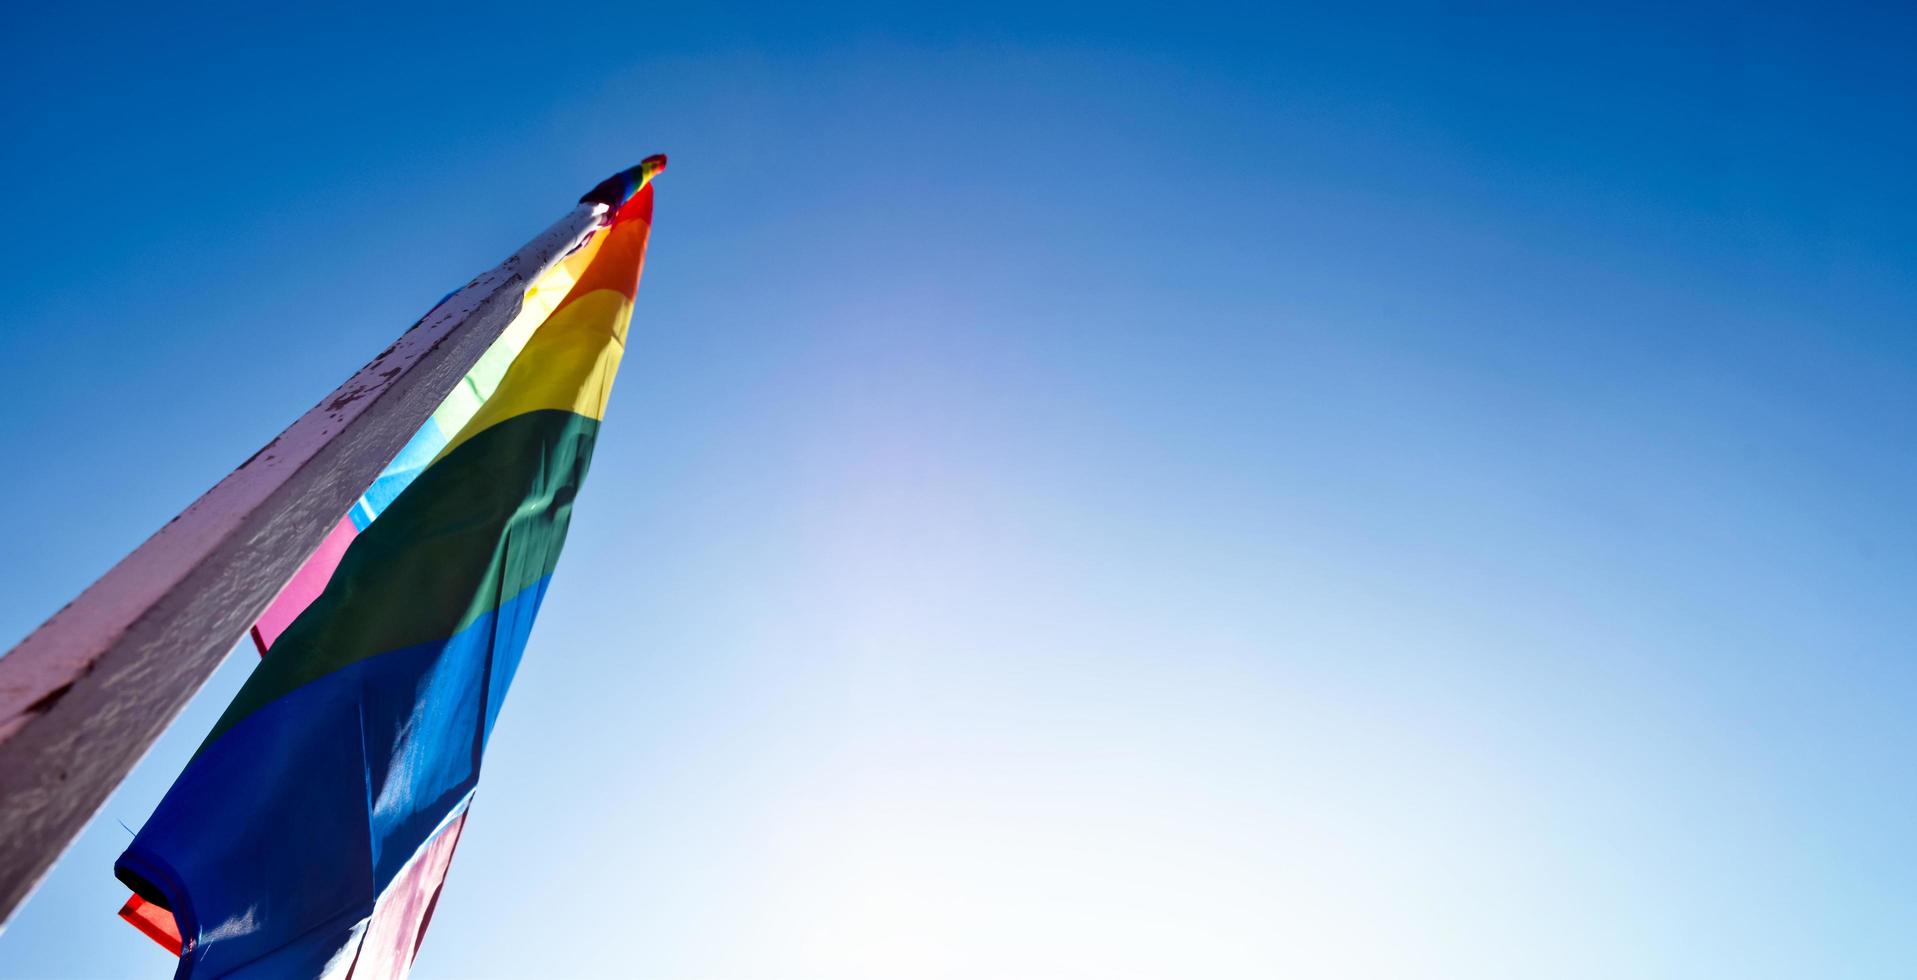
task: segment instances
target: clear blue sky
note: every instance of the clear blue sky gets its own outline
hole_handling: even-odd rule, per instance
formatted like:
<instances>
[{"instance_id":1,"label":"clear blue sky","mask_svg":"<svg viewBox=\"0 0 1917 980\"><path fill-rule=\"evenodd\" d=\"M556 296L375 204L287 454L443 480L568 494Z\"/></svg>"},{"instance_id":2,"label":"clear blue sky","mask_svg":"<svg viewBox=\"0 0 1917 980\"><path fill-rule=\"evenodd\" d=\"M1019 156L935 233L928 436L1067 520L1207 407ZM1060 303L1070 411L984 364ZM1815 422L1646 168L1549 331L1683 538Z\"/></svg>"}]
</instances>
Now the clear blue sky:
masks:
<instances>
[{"instance_id":1,"label":"clear blue sky","mask_svg":"<svg viewBox=\"0 0 1917 980\"><path fill-rule=\"evenodd\" d=\"M1892 977L1917 962L1917 601L1917 60L1910 16L1606 4L1597 14L1336 7L1295 13L981 4L918 12L665 5L189 10L28 4L0 30L1 362L6 372L0 644L19 638L453 289L515 248L600 178L656 150L671 153L631 345L566 556L515 687L417 977ZM165 976L167 957L112 916L123 895L109 866L251 665L235 657L124 787L0 941L3 976Z\"/></svg>"}]
</instances>

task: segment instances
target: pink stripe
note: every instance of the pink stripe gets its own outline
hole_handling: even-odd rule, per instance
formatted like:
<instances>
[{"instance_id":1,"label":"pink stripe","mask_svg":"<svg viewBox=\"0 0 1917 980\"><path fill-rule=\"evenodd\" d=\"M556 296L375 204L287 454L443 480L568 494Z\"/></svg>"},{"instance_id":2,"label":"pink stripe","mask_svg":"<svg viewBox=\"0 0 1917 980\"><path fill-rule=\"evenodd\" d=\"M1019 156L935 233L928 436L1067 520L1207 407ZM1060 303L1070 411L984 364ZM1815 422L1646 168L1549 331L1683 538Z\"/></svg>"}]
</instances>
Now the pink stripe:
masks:
<instances>
[{"instance_id":1,"label":"pink stripe","mask_svg":"<svg viewBox=\"0 0 1917 980\"><path fill-rule=\"evenodd\" d=\"M252 637L262 656L308 605L321 594L347 549L358 533L351 521L343 518L288 582L262 615L252 630Z\"/></svg>"},{"instance_id":2,"label":"pink stripe","mask_svg":"<svg viewBox=\"0 0 1917 980\"><path fill-rule=\"evenodd\" d=\"M433 839L426 843L379 898L347 980L392 980L406 977L431 918L467 814L462 812Z\"/></svg>"}]
</instances>

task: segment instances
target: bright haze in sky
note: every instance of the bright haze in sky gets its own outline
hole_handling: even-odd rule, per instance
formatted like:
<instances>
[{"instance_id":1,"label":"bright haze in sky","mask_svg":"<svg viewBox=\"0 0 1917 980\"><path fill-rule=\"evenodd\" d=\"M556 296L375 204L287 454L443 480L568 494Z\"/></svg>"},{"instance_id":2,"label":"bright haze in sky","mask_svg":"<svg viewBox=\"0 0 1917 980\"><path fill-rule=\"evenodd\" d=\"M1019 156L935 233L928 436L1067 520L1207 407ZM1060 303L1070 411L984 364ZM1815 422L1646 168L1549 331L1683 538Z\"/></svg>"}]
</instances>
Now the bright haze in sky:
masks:
<instances>
[{"instance_id":1,"label":"bright haze in sky","mask_svg":"<svg viewBox=\"0 0 1917 980\"><path fill-rule=\"evenodd\" d=\"M455 289L514 250L601 178L656 151L670 154L627 354L565 554L507 704L416 977L1894 977L1917 961L1917 710L1917 453L1917 63L1909 14L1644 7L1583 14L1330 5L1316 12L985 4L898 10L617 6L281 9L22 7L0 29L3 366L0 645L26 633ZM112 915L125 895L110 866L253 664L242 649L180 718L0 938L0 976L161 977L168 956Z\"/></svg>"}]
</instances>

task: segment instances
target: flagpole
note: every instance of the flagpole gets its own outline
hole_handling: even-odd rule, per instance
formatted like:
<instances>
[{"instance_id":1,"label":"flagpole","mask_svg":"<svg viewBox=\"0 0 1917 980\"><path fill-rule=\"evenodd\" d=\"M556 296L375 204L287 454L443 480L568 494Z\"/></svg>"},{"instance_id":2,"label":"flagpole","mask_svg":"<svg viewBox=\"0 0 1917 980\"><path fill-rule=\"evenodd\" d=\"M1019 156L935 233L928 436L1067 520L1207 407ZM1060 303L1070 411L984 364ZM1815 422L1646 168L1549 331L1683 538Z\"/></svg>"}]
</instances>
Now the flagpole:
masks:
<instances>
[{"instance_id":1,"label":"flagpole","mask_svg":"<svg viewBox=\"0 0 1917 980\"><path fill-rule=\"evenodd\" d=\"M601 184L572 210L505 261L446 298L390 346L146 541L0 659L0 929L128 773L347 510L517 315L526 286L604 223L613 204L601 190L641 171L637 166Z\"/></svg>"}]
</instances>

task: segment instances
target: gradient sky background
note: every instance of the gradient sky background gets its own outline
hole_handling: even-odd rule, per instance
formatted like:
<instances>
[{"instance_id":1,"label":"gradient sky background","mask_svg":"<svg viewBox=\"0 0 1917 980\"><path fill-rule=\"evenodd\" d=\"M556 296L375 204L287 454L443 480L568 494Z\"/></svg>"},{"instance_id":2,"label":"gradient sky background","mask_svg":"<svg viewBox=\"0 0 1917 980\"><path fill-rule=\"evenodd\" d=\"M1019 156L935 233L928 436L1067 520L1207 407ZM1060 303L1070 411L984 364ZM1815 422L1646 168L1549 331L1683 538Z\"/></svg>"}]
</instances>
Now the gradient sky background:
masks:
<instances>
[{"instance_id":1,"label":"gradient sky background","mask_svg":"<svg viewBox=\"0 0 1917 980\"><path fill-rule=\"evenodd\" d=\"M502 721L417 977L1894 977L1917 963L1917 600L1917 63L1910 15L1634 5L1579 15L1469 6L1286 12L969 4L928 12L669 5L194 10L35 4L8 11L0 39L3 452L0 644L23 635L459 285L518 247L600 178L656 150L671 153L629 353L560 572ZM112 915L124 895L109 867L253 663L242 654L217 675L0 939L4 976L166 976L167 956Z\"/></svg>"}]
</instances>

